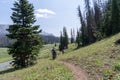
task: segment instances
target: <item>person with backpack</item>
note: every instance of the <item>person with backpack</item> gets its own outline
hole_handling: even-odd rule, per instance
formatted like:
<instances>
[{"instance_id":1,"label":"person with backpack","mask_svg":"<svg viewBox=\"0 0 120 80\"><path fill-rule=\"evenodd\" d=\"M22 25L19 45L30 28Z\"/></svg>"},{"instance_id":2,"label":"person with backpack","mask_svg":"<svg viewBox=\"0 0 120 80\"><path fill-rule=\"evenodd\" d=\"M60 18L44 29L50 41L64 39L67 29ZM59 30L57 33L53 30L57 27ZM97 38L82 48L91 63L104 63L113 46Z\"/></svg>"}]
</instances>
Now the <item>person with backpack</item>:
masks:
<instances>
[{"instance_id":1,"label":"person with backpack","mask_svg":"<svg viewBox=\"0 0 120 80\"><path fill-rule=\"evenodd\" d=\"M55 48L53 47L51 51L52 51L52 59L55 60L57 55L56 52Z\"/></svg>"}]
</instances>

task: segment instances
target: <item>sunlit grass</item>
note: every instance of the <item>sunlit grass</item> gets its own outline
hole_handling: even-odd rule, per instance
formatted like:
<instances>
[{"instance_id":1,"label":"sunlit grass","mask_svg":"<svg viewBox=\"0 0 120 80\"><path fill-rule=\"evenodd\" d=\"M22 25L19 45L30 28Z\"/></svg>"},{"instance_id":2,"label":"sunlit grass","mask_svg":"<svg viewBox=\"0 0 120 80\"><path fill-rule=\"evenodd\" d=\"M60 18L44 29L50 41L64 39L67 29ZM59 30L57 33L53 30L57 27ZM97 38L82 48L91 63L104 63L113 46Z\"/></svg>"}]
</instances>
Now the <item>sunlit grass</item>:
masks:
<instances>
[{"instance_id":1,"label":"sunlit grass","mask_svg":"<svg viewBox=\"0 0 120 80\"><path fill-rule=\"evenodd\" d=\"M60 63L56 60L52 60L51 57L51 50L54 45L50 44L48 45L44 45L44 47L40 49L40 52L38 57L39 57L36 65L23 69L17 70L11 69L5 70L1 72L0 73L0 80L73 80L73 76L71 71L66 67L62 64ZM56 49L58 49L57 46Z\"/></svg>"},{"instance_id":2,"label":"sunlit grass","mask_svg":"<svg viewBox=\"0 0 120 80\"><path fill-rule=\"evenodd\" d=\"M3 62L5 62L11 60L12 58L8 53L8 48L0 48L0 63Z\"/></svg>"},{"instance_id":3,"label":"sunlit grass","mask_svg":"<svg viewBox=\"0 0 120 80\"><path fill-rule=\"evenodd\" d=\"M79 66L85 70L89 75L89 79L92 80L113 80L119 80L120 78L120 71L115 69L119 69L118 63L119 65L120 61L120 45L115 45L114 42L119 39L120 39L120 34L117 34L117 35L105 39L88 46L76 50L76 45L74 44L70 44L68 49L66 51L65 49L65 54L61 54L61 52L57 51L57 59L56 61L52 60L51 59L51 50L54 45L51 44L47 45L46 45L42 48L41 49L38 58L38 63L35 65L31 67L24 69L14 71L10 72L6 71L6 73L4 73L0 74L0 80L21 80L73 80L72 76L73 76L71 71L67 69L68 68L58 62L58 60L65 60L69 62ZM58 51L58 46L56 48ZM117 68L116 66L117 64Z\"/></svg>"},{"instance_id":4,"label":"sunlit grass","mask_svg":"<svg viewBox=\"0 0 120 80\"><path fill-rule=\"evenodd\" d=\"M0 80L72 80L72 75L71 71L68 70L67 67L66 67L62 64L61 64L56 61L51 60L47 59L40 59L42 60L38 60L38 64L35 65L31 67L19 70L18 70L11 72L7 72L7 71L4 73L0 72Z\"/></svg>"},{"instance_id":5,"label":"sunlit grass","mask_svg":"<svg viewBox=\"0 0 120 80\"><path fill-rule=\"evenodd\" d=\"M81 48L77 50L69 52L69 54L65 54L64 56L60 56L59 59L60 60L65 60L69 62L77 65L84 69L89 75L90 80L109 80L110 77L112 79L110 80L115 80L114 76L120 73L120 72L114 71L114 67L116 63L116 62L120 62L120 45L115 45L115 43L114 42L119 39L120 39L120 34L118 34L112 37L107 38L101 41L95 43L86 47ZM75 46L70 46L73 47ZM107 71L108 73L105 72Z\"/></svg>"}]
</instances>

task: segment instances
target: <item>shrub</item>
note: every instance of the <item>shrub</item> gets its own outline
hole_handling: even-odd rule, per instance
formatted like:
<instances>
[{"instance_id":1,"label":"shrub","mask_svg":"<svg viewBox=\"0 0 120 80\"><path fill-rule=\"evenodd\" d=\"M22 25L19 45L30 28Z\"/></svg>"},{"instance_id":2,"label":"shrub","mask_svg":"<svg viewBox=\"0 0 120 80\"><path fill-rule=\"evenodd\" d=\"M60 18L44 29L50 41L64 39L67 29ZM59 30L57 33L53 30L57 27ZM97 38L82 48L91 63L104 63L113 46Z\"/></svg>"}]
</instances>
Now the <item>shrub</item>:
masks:
<instances>
[{"instance_id":1,"label":"shrub","mask_svg":"<svg viewBox=\"0 0 120 80\"><path fill-rule=\"evenodd\" d=\"M115 72L116 71L120 71L120 63L116 63L114 67Z\"/></svg>"}]
</instances>

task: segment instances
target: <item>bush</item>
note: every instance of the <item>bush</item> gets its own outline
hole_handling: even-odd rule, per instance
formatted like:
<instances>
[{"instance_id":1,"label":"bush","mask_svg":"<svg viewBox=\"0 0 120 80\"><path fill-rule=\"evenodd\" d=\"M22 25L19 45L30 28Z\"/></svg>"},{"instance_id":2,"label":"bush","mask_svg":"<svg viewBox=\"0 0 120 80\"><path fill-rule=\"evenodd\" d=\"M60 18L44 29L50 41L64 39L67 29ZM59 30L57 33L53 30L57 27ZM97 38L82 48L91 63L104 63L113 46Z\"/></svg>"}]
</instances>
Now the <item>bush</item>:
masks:
<instances>
[{"instance_id":1,"label":"bush","mask_svg":"<svg viewBox=\"0 0 120 80\"><path fill-rule=\"evenodd\" d=\"M116 71L120 71L120 63L116 63L114 67L115 72Z\"/></svg>"},{"instance_id":2,"label":"bush","mask_svg":"<svg viewBox=\"0 0 120 80\"><path fill-rule=\"evenodd\" d=\"M110 79L111 80L112 76L112 74L113 74L111 70L104 70L104 76L103 80L109 80Z\"/></svg>"}]
</instances>

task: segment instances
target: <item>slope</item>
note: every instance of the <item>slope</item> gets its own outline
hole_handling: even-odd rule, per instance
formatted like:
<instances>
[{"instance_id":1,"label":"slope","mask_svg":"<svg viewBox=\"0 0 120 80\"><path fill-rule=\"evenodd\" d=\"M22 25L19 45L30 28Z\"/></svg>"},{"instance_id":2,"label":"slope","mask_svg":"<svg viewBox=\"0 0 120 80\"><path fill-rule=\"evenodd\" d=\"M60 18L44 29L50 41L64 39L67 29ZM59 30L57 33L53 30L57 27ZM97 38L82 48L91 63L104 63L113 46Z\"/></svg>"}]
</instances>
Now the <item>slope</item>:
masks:
<instances>
[{"instance_id":1,"label":"slope","mask_svg":"<svg viewBox=\"0 0 120 80\"><path fill-rule=\"evenodd\" d=\"M0 71L0 80L73 80L72 72L66 67L63 64L59 63L58 62L58 61L51 60L51 48L55 45L47 44L49 45L44 45L44 46L40 51L39 58L38 56L38 61L36 62L39 62L35 65L27 68L21 69L16 70L12 68L5 70ZM1 53L0 57L1 55L1 57L6 55L0 51ZM0 61L2 61L4 60L0 58ZM7 59L7 56L6 57Z\"/></svg>"},{"instance_id":2,"label":"slope","mask_svg":"<svg viewBox=\"0 0 120 80\"><path fill-rule=\"evenodd\" d=\"M58 60L67 62L68 63L74 64L75 66L79 67L84 70L84 71L88 73L88 76L89 80L119 80L120 78L120 45L115 45L115 43L114 42L119 39L120 39L120 33L116 35L105 39L95 43L86 47L81 48L77 50L75 50L76 45L74 44L69 45L69 49L65 51L65 54L63 55L58 52L59 56L57 58ZM28 68L23 69L14 71L14 69L11 69L0 72L0 80L55 80L73 80L73 75L71 71L66 67L64 65L57 61L52 61L54 60L48 59L51 57L51 53L50 51L53 46L54 45L48 45L44 47L43 47L40 52L42 54L39 54L38 64L35 65Z\"/></svg>"},{"instance_id":3,"label":"slope","mask_svg":"<svg viewBox=\"0 0 120 80\"><path fill-rule=\"evenodd\" d=\"M89 75L89 80L119 80L120 78L120 73L119 75L120 71L120 45L115 45L115 43L114 42L119 39L120 39L120 33L112 37L107 38L101 41L95 43L86 47L84 47L80 49L73 51L68 54L63 55L65 56L61 56L60 55L59 60L63 60L78 66L85 70Z\"/></svg>"}]
</instances>

